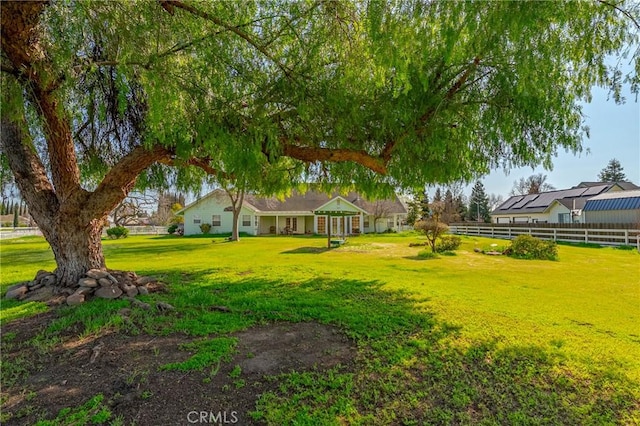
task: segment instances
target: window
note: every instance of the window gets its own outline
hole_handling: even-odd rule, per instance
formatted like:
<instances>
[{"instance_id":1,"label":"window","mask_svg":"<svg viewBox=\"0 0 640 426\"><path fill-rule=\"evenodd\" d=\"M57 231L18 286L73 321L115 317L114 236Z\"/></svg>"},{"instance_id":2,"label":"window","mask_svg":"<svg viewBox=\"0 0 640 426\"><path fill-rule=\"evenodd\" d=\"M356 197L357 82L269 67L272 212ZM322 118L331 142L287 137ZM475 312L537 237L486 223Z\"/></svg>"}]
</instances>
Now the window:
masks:
<instances>
[{"instance_id":1,"label":"window","mask_svg":"<svg viewBox=\"0 0 640 426\"><path fill-rule=\"evenodd\" d=\"M360 231L360 216L353 216L351 220L352 228L352 232L355 233L359 233Z\"/></svg>"},{"instance_id":2,"label":"window","mask_svg":"<svg viewBox=\"0 0 640 426\"><path fill-rule=\"evenodd\" d=\"M213 215L212 218L212 226L221 226L221 216L219 215Z\"/></svg>"},{"instance_id":3,"label":"window","mask_svg":"<svg viewBox=\"0 0 640 426\"><path fill-rule=\"evenodd\" d=\"M259 227L259 220L258 216L254 216L254 227L257 228Z\"/></svg>"},{"instance_id":4,"label":"window","mask_svg":"<svg viewBox=\"0 0 640 426\"><path fill-rule=\"evenodd\" d=\"M393 218L388 218L387 221L387 229L391 229L394 228L394 222Z\"/></svg>"},{"instance_id":5,"label":"window","mask_svg":"<svg viewBox=\"0 0 640 426\"><path fill-rule=\"evenodd\" d=\"M243 227L247 227L251 226L251 219L250 215L243 215L242 218L242 225Z\"/></svg>"},{"instance_id":6,"label":"window","mask_svg":"<svg viewBox=\"0 0 640 426\"><path fill-rule=\"evenodd\" d=\"M564 224L565 223L571 223L570 217L570 213L559 213L558 216L558 223Z\"/></svg>"},{"instance_id":7,"label":"window","mask_svg":"<svg viewBox=\"0 0 640 426\"><path fill-rule=\"evenodd\" d=\"M370 227L369 216L365 216L364 219L363 224L364 228L368 228Z\"/></svg>"},{"instance_id":8,"label":"window","mask_svg":"<svg viewBox=\"0 0 640 426\"><path fill-rule=\"evenodd\" d=\"M326 233L326 217L324 216L318 216L317 219L317 231L319 234L323 234Z\"/></svg>"},{"instance_id":9,"label":"window","mask_svg":"<svg viewBox=\"0 0 640 426\"><path fill-rule=\"evenodd\" d=\"M199 215L194 215L193 219L193 223L195 224L199 224L201 223L201 219Z\"/></svg>"}]
</instances>

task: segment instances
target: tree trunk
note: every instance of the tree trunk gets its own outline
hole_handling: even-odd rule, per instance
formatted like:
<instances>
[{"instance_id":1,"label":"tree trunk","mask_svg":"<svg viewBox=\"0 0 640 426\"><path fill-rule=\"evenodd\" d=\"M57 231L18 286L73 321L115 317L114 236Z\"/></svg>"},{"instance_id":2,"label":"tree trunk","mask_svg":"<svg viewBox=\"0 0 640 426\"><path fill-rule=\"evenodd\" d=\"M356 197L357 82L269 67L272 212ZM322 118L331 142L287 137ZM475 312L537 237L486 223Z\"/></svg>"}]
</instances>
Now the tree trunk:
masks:
<instances>
[{"instance_id":1,"label":"tree trunk","mask_svg":"<svg viewBox=\"0 0 640 426\"><path fill-rule=\"evenodd\" d=\"M238 241L240 240L239 235L239 219L241 207L241 204L239 207L234 209L233 212L233 223L231 240L234 241Z\"/></svg>"},{"instance_id":2,"label":"tree trunk","mask_svg":"<svg viewBox=\"0 0 640 426\"><path fill-rule=\"evenodd\" d=\"M55 272L59 286L71 287L76 285L81 277L90 269L106 269L101 242L102 227L103 221L96 219L91 220L87 224L76 218L61 216L56 222L54 232L44 234L53 234L53 238L46 238L51 246L58 267Z\"/></svg>"}]
</instances>

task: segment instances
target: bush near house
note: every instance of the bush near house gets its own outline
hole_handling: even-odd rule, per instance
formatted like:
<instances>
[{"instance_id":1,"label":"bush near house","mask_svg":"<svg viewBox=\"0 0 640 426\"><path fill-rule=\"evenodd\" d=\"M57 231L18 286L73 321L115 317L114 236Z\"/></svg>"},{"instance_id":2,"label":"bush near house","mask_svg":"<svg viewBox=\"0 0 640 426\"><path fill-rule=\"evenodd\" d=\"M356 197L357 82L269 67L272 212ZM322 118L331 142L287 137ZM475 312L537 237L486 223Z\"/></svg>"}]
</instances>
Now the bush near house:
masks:
<instances>
[{"instance_id":1,"label":"bush near house","mask_svg":"<svg viewBox=\"0 0 640 426\"><path fill-rule=\"evenodd\" d=\"M211 228L211 224L205 223L203 223L200 225L200 229L203 234L207 234L210 232Z\"/></svg>"},{"instance_id":2,"label":"bush near house","mask_svg":"<svg viewBox=\"0 0 640 426\"><path fill-rule=\"evenodd\" d=\"M506 251L506 254L516 258L546 260L557 260L558 256L557 245L554 241L547 241L536 238L529 235L520 235L513 240L510 246Z\"/></svg>"},{"instance_id":3,"label":"bush near house","mask_svg":"<svg viewBox=\"0 0 640 426\"><path fill-rule=\"evenodd\" d=\"M128 236L129 230L123 226L118 226L110 228L106 231L108 237L112 239L116 239L125 238Z\"/></svg>"},{"instance_id":4,"label":"bush near house","mask_svg":"<svg viewBox=\"0 0 640 426\"><path fill-rule=\"evenodd\" d=\"M172 224L167 228L167 232L170 234L175 234L178 228L178 224Z\"/></svg>"}]
</instances>

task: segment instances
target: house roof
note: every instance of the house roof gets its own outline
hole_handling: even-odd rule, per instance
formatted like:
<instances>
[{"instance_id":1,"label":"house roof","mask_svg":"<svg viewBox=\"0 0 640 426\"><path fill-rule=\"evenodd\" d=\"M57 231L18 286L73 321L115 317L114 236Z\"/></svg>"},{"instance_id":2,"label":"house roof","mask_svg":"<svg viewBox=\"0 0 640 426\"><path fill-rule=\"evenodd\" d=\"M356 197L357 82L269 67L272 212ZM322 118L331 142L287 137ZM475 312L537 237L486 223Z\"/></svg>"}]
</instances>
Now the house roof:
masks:
<instances>
[{"instance_id":1,"label":"house roof","mask_svg":"<svg viewBox=\"0 0 640 426\"><path fill-rule=\"evenodd\" d=\"M587 200L597 195L605 193L615 187L620 187L620 183L614 182L582 182L578 186L568 189L545 192L537 194L533 194L517 196L512 196L494 210L491 215L542 213L548 210L555 200L569 209L582 209L586 204Z\"/></svg>"},{"instance_id":2,"label":"house roof","mask_svg":"<svg viewBox=\"0 0 640 426\"><path fill-rule=\"evenodd\" d=\"M628 191L620 191L602 194L591 198L587 202L584 211L594 211L617 210L625 210L640 209L640 190L630 190Z\"/></svg>"},{"instance_id":3,"label":"house roof","mask_svg":"<svg viewBox=\"0 0 640 426\"><path fill-rule=\"evenodd\" d=\"M294 191L288 196L281 200L275 197L261 197L251 194L246 194L242 205L259 213L267 213L272 212L313 214L315 210L319 209L333 199L339 197L368 213L373 215L376 209L384 208L386 213L391 213L406 214L407 210L405 206L396 195L391 199L372 201L367 200L363 196L356 192L350 192L344 195L337 191L331 194L310 190L303 193L298 191ZM183 212L191 207L216 194L220 194L222 190L217 189L202 198L190 204L180 211Z\"/></svg>"},{"instance_id":4,"label":"house roof","mask_svg":"<svg viewBox=\"0 0 640 426\"><path fill-rule=\"evenodd\" d=\"M582 182L575 187L574 188L582 187L586 187L599 186L605 184L616 184L623 190L631 190L640 189L640 187L636 185L631 182L621 181L617 181L619 182Z\"/></svg>"}]
</instances>

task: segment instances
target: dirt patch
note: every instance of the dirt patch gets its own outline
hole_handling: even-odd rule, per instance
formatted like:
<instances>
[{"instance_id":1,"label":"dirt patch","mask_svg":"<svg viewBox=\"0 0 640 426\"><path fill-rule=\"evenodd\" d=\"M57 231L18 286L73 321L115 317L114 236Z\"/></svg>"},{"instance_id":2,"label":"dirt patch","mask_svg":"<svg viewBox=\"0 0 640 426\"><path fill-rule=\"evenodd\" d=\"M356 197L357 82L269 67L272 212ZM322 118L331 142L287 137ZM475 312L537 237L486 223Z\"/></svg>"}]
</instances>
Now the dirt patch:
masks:
<instances>
[{"instance_id":1,"label":"dirt patch","mask_svg":"<svg viewBox=\"0 0 640 426\"><path fill-rule=\"evenodd\" d=\"M226 416L227 423L246 425L257 424L249 415L261 394L278 386L277 380L267 378L282 372L320 370L340 365L350 370L355 352L354 345L336 328L315 323L281 323L255 327L232 335L238 339L237 351L232 360L202 371L166 371L159 368L165 364L187 360L192 354L180 348L181 344L192 342L193 338L181 335L159 336L143 335L131 336L114 333L92 338L70 337L45 354L39 354L26 342L51 320L53 314L48 313L28 319L13 322L3 327L2 333L15 333L2 356L4 360L11 362L21 361L21 365L27 365L28 372L12 386L3 390L2 411L13 416L3 424L12 425L34 424L38 419L55 417L62 408L79 406L95 395L101 393L114 416L122 418L124 424L149 425L175 425L190 424L204 412L209 420L214 416Z\"/></svg>"}]
</instances>

